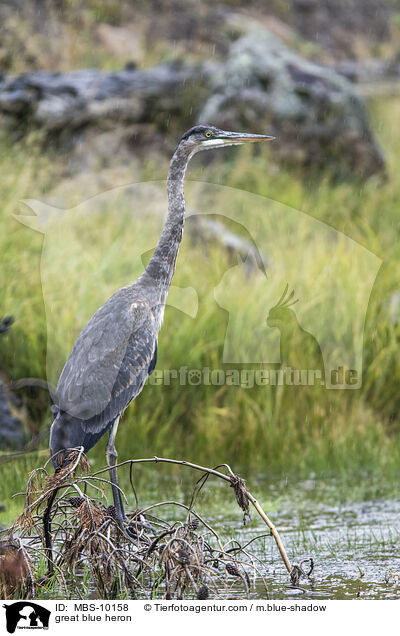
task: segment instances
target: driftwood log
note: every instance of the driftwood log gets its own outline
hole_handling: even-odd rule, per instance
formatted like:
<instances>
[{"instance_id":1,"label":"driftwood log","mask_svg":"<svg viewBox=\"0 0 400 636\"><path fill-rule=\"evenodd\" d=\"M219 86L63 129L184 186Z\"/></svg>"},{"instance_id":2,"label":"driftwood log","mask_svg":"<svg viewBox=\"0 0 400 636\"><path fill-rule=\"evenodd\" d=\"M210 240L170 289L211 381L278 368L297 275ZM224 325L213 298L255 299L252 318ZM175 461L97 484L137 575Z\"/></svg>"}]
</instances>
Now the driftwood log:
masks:
<instances>
[{"instance_id":1,"label":"driftwood log","mask_svg":"<svg viewBox=\"0 0 400 636\"><path fill-rule=\"evenodd\" d=\"M165 64L145 70L127 69L116 72L108 72L96 69L85 69L63 73L36 72L5 78L0 82L0 113L4 116L17 121L34 124L49 131L59 131L112 120L120 122L145 122L157 120L158 115L182 110L182 89L188 90L196 83L201 86L201 73L199 69L175 64Z\"/></svg>"}]
</instances>

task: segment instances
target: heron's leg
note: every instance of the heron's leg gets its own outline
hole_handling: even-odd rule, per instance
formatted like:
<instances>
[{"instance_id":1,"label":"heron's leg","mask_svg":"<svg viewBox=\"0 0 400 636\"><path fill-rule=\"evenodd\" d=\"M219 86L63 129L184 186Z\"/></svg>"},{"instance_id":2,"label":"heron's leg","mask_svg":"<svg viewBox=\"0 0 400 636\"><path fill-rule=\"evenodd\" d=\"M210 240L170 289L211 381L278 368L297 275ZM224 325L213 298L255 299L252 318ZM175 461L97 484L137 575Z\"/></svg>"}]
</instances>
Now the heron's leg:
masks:
<instances>
[{"instance_id":1,"label":"heron's leg","mask_svg":"<svg viewBox=\"0 0 400 636\"><path fill-rule=\"evenodd\" d=\"M43 517L44 533L46 551L47 563L48 561L47 575L50 576L54 573L54 566L52 544L51 514L52 508L58 491L57 487L50 496L49 499L48 504Z\"/></svg>"},{"instance_id":2,"label":"heron's leg","mask_svg":"<svg viewBox=\"0 0 400 636\"><path fill-rule=\"evenodd\" d=\"M128 521L125 514L123 506L121 494L118 488L117 470L115 466L117 462L118 454L115 447L115 440L118 428L119 420L119 416L114 422L111 429L106 450L106 454L112 488L114 503L117 520L122 525L123 523Z\"/></svg>"}]
</instances>

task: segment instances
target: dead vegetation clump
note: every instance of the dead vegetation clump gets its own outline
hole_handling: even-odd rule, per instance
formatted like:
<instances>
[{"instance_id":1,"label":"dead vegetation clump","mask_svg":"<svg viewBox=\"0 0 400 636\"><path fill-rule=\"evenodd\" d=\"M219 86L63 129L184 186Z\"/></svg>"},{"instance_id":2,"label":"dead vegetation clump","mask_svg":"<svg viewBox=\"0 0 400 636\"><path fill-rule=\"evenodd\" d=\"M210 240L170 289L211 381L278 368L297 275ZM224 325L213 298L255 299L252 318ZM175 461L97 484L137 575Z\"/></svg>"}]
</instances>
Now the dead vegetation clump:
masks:
<instances>
[{"instance_id":1,"label":"dead vegetation clump","mask_svg":"<svg viewBox=\"0 0 400 636\"><path fill-rule=\"evenodd\" d=\"M211 469L176 460L157 458L129 461L119 465L119 469L131 468L138 463L173 463L200 471L202 475L195 485L190 506L176 501L161 501L142 508L137 505L135 511L129 514L127 527L121 528L117 522L114 506L105 504L105 489L110 486L104 470L88 474L86 460L81 449L77 449L74 459L64 470L49 476L46 465L31 473L25 494L26 507L13 526L1 533L4 538L0 546L0 590L3 598L63 597L68 598L162 598L166 599L249 598L256 588L258 596L262 586L264 598L268 598L268 583L266 579L266 564L260 556L260 551L252 552L257 541L273 536L289 575L293 574L291 583L297 585L303 571L290 563L276 529L246 487L245 482L226 465ZM214 527L196 511L195 504L199 493L211 475L218 477L234 488L237 501L244 514L244 521L249 517L251 504L266 524L267 532L254 538L245 545L234 539L225 543Z\"/></svg>"}]
</instances>

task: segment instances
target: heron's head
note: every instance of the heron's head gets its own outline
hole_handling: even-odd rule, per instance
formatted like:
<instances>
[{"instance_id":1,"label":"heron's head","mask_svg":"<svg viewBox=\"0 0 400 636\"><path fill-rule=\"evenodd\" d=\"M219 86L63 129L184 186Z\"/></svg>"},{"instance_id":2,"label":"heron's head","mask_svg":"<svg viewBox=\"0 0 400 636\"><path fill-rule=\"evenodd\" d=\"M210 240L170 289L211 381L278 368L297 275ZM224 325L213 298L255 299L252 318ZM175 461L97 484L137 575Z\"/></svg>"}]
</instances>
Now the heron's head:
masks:
<instances>
[{"instance_id":1,"label":"heron's head","mask_svg":"<svg viewBox=\"0 0 400 636\"><path fill-rule=\"evenodd\" d=\"M203 150L247 143L254 142L270 141L275 138L271 136L227 131L211 126L198 125L188 130L182 137L179 145L186 147L194 153Z\"/></svg>"}]
</instances>

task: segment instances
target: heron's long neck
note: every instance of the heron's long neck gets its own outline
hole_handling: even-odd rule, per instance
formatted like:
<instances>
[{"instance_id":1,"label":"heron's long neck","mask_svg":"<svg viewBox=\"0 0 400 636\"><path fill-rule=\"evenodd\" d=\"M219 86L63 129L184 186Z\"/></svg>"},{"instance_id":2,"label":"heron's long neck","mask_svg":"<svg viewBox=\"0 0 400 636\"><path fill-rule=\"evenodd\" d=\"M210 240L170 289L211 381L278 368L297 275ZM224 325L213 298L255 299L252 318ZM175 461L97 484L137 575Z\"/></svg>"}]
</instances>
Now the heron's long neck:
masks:
<instances>
[{"instance_id":1,"label":"heron's long neck","mask_svg":"<svg viewBox=\"0 0 400 636\"><path fill-rule=\"evenodd\" d=\"M182 238L185 215L185 204L183 186L184 177L188 162L191 156L187 151L182 148L178 147L173 156L170 165L167 182L168 202L168 213L163 230L156 248L153 255L146 268L146 273L160 286L160 290L168 291L175 269L176 260Z\"/></svg>"}]
</instances>

